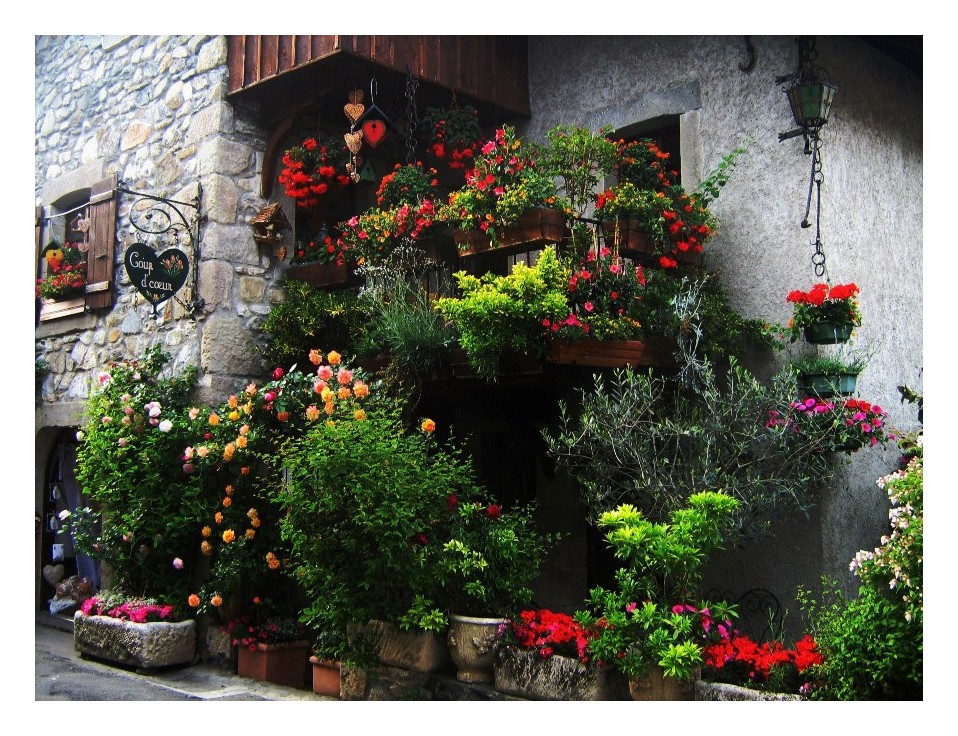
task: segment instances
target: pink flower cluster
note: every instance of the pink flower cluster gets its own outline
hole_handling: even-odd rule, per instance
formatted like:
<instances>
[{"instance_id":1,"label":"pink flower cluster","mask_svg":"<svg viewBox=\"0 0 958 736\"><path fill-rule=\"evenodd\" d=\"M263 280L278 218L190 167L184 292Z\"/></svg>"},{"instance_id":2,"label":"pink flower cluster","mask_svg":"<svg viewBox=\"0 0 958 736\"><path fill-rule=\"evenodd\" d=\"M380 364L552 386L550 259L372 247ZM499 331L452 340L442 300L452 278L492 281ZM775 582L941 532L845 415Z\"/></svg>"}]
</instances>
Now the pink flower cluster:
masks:
<instances>
[{"instance_id":1,"label":"pink flower cluster","mask_svg":"<svg viewBox=\"0 0 958 736\"><path fill-rule=\"evenodd\" d=\"M85 600L81 608L84 615L99 615L137 623L143 623L155 621L165 621L172 617L173 611L173 605L164 605L139 601L128 601L120 605L109 608L100 603L95 596Z\"/></svg>"}]
</instances>

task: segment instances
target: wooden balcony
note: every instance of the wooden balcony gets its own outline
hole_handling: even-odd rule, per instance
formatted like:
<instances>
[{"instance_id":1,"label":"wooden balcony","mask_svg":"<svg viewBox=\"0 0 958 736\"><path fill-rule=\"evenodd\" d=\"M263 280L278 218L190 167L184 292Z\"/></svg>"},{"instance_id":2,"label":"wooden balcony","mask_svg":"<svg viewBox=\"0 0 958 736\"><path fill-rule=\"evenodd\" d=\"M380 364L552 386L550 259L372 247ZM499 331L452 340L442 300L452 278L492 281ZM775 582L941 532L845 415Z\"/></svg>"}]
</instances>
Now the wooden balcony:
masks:
<instances>
[{"instance_id":1,"label":"wooden balcony","mask_svg":"<svg viewBox=\"0 0 958 736\"><path fill-rule=\"evenodd\" d=\"M449 106L454 90L459 104L472 104L479 110L483 124L494 125L529 116L527 36L298 36L228 35L229 99L253 103L259 108L260 121L267 125L287 117L293 111L324 107L340 117L350 89L364 89L368 102L373 75L378 85L377 105L384 108L397 102L405 110L405 84L409 71L418 80L417 107Z\"/></svg>"}]
</instances>

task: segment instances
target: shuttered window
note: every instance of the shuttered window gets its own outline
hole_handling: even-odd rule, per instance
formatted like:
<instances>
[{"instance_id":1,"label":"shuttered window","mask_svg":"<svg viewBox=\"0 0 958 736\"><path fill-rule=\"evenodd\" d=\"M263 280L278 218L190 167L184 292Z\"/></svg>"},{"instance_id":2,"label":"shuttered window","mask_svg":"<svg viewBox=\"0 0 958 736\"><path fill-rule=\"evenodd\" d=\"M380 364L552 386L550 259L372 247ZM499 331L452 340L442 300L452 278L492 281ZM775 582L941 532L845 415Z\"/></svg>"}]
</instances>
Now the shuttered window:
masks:
<instances>
[{"instance_id":1,"label":"shuttered window","mask_svg":"<svg viewBox=\"0 0 958 736\"><path fill-rule=\"evenodd\" d=\"M62 233L64 242L82 242L87 245L86 258L86 285L84 295L74 298L41 303L38 318L42 322L112 306L117 203L115 188L119 180L115 174L94 184L90 188L87 202L71 207L63 225L55 230ZM42 212L38 210L36 226L37 279L45 275L45 263L40 254L44 243L52 239L54 230L49 220L45 221ZM83 229L74 229L75 222L83 222Z\"/></svg>"}]
</instances>

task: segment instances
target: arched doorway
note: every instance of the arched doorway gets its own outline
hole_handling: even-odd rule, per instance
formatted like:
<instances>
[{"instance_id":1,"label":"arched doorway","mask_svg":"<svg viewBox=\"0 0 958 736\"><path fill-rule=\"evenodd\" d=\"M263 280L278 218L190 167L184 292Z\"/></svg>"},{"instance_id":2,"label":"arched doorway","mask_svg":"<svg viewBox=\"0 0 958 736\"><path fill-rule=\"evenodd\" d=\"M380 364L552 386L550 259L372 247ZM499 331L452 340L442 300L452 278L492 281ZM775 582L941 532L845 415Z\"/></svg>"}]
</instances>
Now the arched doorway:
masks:
<instances>
[{"instance_id":1,"label":"arched doorway","mask_svg":"<svg viewBox=\"0 0 958 736\"><path fill-rule=\"evenodd\" d=\"M38 609L47 609L56 592L56 583L75 575L88 578L96 590L99 582L99 563L84 555L77 553L71 536L61 530L63 513L87 505L88 501L81 492L76 477L77 441L75 435L76 429L62 429L53 443L46 462L42 492L43 501L40 516L40 577Z\"/></svg>"}]
</instances>

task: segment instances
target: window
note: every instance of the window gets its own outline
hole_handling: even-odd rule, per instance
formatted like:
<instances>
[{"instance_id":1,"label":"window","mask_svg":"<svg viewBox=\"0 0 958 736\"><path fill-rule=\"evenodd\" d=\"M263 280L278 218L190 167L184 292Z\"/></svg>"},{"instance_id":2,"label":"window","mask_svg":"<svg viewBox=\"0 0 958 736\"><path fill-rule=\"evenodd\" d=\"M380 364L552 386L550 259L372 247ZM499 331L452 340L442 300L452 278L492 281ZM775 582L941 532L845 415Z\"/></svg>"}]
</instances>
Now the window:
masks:
<instances>
[{"instance_id":1,"label":"window","mask_svg":"<svg viewBox=\"0 0 958 736\"><path fill-rule=\"evenodd\" d=\"M94 184L87 190L77 190L61 197L48 207L38 209L36 220L36 279L44 278L51 267L49 260L43 254L46 245L54 239L60 243L78 243L85 252L85 286L82 294L68 298L45 301L40 304L38 318L42 322L112 305L113 283L117 175L113 175Z\"/></svg>"}]
</instances>

